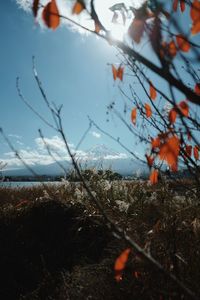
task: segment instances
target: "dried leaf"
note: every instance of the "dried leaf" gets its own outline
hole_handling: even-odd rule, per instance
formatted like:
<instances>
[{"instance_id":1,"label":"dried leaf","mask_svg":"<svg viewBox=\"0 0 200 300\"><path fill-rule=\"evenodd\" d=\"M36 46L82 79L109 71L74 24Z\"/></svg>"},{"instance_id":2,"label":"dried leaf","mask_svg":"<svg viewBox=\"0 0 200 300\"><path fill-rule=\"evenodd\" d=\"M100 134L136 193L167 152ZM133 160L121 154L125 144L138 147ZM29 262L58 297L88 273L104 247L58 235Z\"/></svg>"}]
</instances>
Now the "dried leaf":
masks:
<instances>
[{"instance_id":1,"label":"dried leaf","mask_svg":"<svg viewBox=\"0 0 200 300\"><path fill-rule=\"evenodd\" d=\"M151 139L151 143L152 149L159 148L161 143L160 139L158 136L157 138Z\"/></svg>"},{"instance_id":2,"label":"dried leaf","mask_svg":"<svg viewBox=\"0 0 200 300\"><path fill-rule=\"evenodd\" d=\"M198 145L195 145L193 149L193 154L195 159L198 160L199 160L199 149Z\"/></svg>"},{"instance_id":3,"label":"dried leaf","mask_svg":"<svg viewBox=\"0 0 200 300\"><path fill-rule=\"evenodd\" d=\"M191 6L190 15L193 22L192 26L191 31L192 34L196 34L200 32L200 2L198 0L194 0Z\"/></svg>"},{"instance_id":4,"label":"dried leaf","mask_svg":"<svg viewBox=\"0 0 200 300\"><path fill-rule=\"evenodd\" d=\"M59 26L60 22L60 18L59 13L56 2L55 0L51 0L45 7L43 11L42 16L43 20L47 27L52 28L50 29L55 29Z\"/></svg>"},{"instance_id":5,"label":"dried leaf","mask_svg":"<svg viewBox=\"0 0 200 300\"><path fill-rule=\"evenodd\" d=\"M158 154L161 160L165 160L168 164L172 171L177 171L178 167L178 157L180 150L180 141L178 137L176 136L171 136L173 137L168 137L160 147L160 150Z\"/></svg>"},{"instance_id":6,"label":"dried leaf","mask_svg":"<svg viewBox=\"0 0 200 300\"><path fill-rule=\"evenodd\" d=\"M147 118L151 117L152 116L152 112L151 107L148 103L145 103L145 110Z\"/></svg>"},{"instance_id":7,"label":"dried leaf","mask_svg":"<svg viewBox=\"0 0 200 300\"><path fill-rule=\"evenodd\" d=\"M181 12L184 12L185 10L185 0L180 0L180 4Z\"/></svg>"},{"instance_id":8,"label":"dried leaf","mask_svg":"<svg viewBox=\"0 0 200 300\"><path fill-rule=\"evenodd\" d=\"M180 35L176 35L176 41L179 49L184 52L188 52L190 49L190 43L188 41L183 35L179 34Z\"/></svg>"},{"instance_id":9,"label":"dried leaf","mask_svg":"<svg viewBox=\"0 0 200 300\"><path fill-rule=\"evenodd\" d=\"M128 33L129 35L132 39L133 40L137 43L140 43L140 41L144 32L144 29L145 21L142 19L135 18L131 24L128 30Z\"/></svg>"},{"instance_id":10,"label":"dried leaf","mask_svg":"<svg viewBox=\"0 0 200 300\"><path fill-rule=\"evenodd\" d=\"M72 10L72 14L74 14L78 15L85 9L85 5L83 1L76 1L74 5Z\"/></svg>"},{"instance_id":11,"label":"dried leaf","mask_svg":"<svg viewBox=\"0 0 200 300\"><path fill-rule=\"evenodd\" d=\"M189 115L189 107L186 101L181 101L179 104L179 108L183 116L188 117Z\"/></svg>"},{"instance_id":12,"label":"dried leaf","mask_svg":"<svg viewBox=\"0 0 200 300\"><path fill-rule=\"evenodd\" d=\"M112 67L113 78L115 81L118 77L121 81L123 80L124 68L125 67L119 66L118 70L113 64Z\"/></svg>"},{"instance_id":13,"label":"dried leaf","mask_svg":"<svg viewBox=\"0 0 200 300\"><path fill-rule=\"evenodd\" d=\"M150 83L150 98L153 100L155 100L157 96L157 93L155 88L151 82Z\"/></svg>"},{"instance_id":14,"label":"dried leaf","mask_svg":"<svg viewBox=\"0 0 200 300\"><path fill-rule=\"evenodd\" d=\"M200 31L200 20L194 23L193 24L191 29L191 33L194 35L199 33Z\"/></svg>"},{"instance_id":15,"label":"dried leaf","mask_svg":"<svg viewBox=\"0 0 200 300\"><path fill-rule=\"evenodd\" d=\"M122 280L122 273L126 265L131 249L129 248L126 249L120 254L116 260L114 265L115 277L116 281L118 281Z\"/></svg>"},{"instance_id":16,"label":"dried leaf","mask_svg":"<svg viewBox=\"0 0 200 300\"><path fill-rule=\"evenodd\" d=\"M192 146L191 145L187 145L186 143L185 147L185 151L188 157L191 157L192 153Z\"/></svg>"},{"instance_id":17,"label":"dried leaf","mask_svg":"<svg viewBox=\"0 0 200 300\"><path fill-rule=\"evenodd\" d=\"M174 124L176 120L177 114L177 112L175 108L172 108L169 113L169 122L172 124Z\"/></svg>"},{"instance_id":18,"label":"dried leaf","mask_svg":"<svg viewBox=\"0 0 200 300\"><path fill-rule=\"evenodd\" d=\"M113 79L116 80L117 78L118 71L113 64L112 67Z\"/></svg>"},{"instance_id":19,"label":"dried leaf","mask_svg":"<svg viewBox=\"0 0 200 300\"><path fill-rule=\"evenodd\" d=\"M153 165L154 159L155 158L146 154L145 157L146 155L147 162L149 167L152 167Z\"/></svg>"},{"instance_id":20,"label":"dried leaf","mask_svg":"<svg viewBox=\"0 0 200 300\"><path fill-rule=\"evenodd\" d=\"M33 14L36 19L38 11L39 5L39 1L41 0L35 0L33 1L32 10Z\"/></svg>"},{"instance_id":21,"label":"dried leaf","mask_svg":"<svg viewBox=\"0 0 200 300\"><path fill-rule=\"evenodd\" d=\"M156 170L154 169L151 173L149 179L151 183L152 184L156 184L158 181L158 173L159 175L158 170Z\"/></svg>"},{"instance_id":22,"label":"dried leaf","mask_svg":"<svg viewBox=\"0 0 200 300\"><path fill-rule=\"evenodd\" d=\"M168 53L171 57L175 57L177 53L177 50L175 42L172 40L168 45Z\"/></svg>"},{"instance_id":23,"label":"dried leaf","mask_svg":"<svg viewBox=\"0 0 200 300\"><path fill-rule=\"evenodd\" d=\"M173 10L176 11L177 11L178 5L179 0L174 0L173 5Z\"/></svg>"},{"instance_id":24,"label":"dried leaf","mask_svg":"<svg viewBox=\"0 0 200 300\"><path fill-rule=\"evenodd\" d=\"M133 108L131 112L131 120L134 125L136 124L137 110L137 108Z\"/></svg>"},{"instance_id":25,"label":"dried leaf","mask_svg":"<svg viewBox=\"0 0 200 300\"><path fill-rule=\"evenodd\" d=\"M195 93L200 96L200 83L197 83L195 86Z\"/></svg>"}]
</instances>

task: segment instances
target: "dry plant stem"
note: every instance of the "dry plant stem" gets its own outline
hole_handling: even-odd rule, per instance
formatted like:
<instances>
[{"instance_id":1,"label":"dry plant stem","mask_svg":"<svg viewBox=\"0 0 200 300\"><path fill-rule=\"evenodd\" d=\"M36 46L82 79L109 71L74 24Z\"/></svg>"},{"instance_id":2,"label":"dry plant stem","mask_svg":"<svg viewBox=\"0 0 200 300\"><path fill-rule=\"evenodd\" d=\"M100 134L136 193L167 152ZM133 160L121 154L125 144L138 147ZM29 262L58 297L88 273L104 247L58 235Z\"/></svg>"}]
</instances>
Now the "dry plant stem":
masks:
<instances>
[{"instance_id":1,"label":"dry plant stem","mask_svg":"<svg viewBox=\"0 0 200 300\"><path fill-rule=\"evenodd\" d=\"M47 125L51 128L54 128L60 135L66 147L66 149L70 157L75 170L87 193L92 204L96 205L99 210L104 218L109 229L119 237L129 244L139 254L150 263L158 270L173 282L181 289L184 294L188 295L192 299L196 299L194 300L200 299L190 289L186 287L184 283L179 280L176 276L168 271L156 260L152 257L150 253L147 252L138 245L125 231L121 228L107 215L98 199L94 196L91 190L83 176L79 167L75 159L75 155L73 155L68 144L67 139L64 132L62 124L61 113L61 109L52 111L57 119L55 128L52 124L48 125L42 117L34 110L33 110L31 104L24 103ZM18 90L19 96L22 95L18 85ZM47 105L47 109L51 109L49 105ZM45 94L42 87L43 94Z\"/></svg>"}]
</instances>

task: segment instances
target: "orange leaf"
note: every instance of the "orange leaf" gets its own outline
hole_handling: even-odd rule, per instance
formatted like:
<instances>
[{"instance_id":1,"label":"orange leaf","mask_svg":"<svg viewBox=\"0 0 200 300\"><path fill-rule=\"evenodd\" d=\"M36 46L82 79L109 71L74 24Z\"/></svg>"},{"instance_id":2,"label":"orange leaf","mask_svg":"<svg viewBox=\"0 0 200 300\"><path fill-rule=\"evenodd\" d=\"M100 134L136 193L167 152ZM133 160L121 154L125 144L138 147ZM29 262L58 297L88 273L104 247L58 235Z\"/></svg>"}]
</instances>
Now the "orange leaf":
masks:
<instances>
[{"instance_id":1,"label":"orange leaf","mask_svg":"<svg viewBox=\"0 0 200 300\"><path fill-rule=\"evenodd\" d=\"M199 21L200 17L200 2L198 0L194 0L191 6L190 14L191 18L194 23Z\"/></svg>"},{"instance_id":2,"label":"orange leaf","mask_svg":"<svg viewBox=\"0 0 200 300\"><path fill-rule=\"evenodd\" d=\"M155 100L157 96L157 93L155 88L151 82L150 83L150 98L153 100Z\"/></svg>"},{"instance_id":3,"label":"orange leaf","mask_svg":"<svg viewBox=\"0 0 200 300\"><path fill-rule=\"evenodd\" d=\"M189 107L186 101L181 101L179 104L179 109L180 109L183 116L188 117L189 115Z\"/></svg>"},{"instance_id":4,"label":"orange leaf","mask_svg":"<svg viewBox=\"0 0 200 300\"><path fill-rule=\"evenodd\" d=\"M185 10L185 0L180 0L180 4L181 12L184 12Z\"/></svg>"},{"instance_id":5,"label":"orange leaf","mask_svg":"<svg viewBox=\"0 0 200 300\"><path fill-rule=\"evenodd\" d=\"M180 35L176 35L176 41L179 49L184 52L188 52L190 49L190 44L187 40L183 35L179 34Z\"/></svg>"},{"instance_id":6,"label":"orange leaf","mask_svg":"<svg viewBox=\"0 0 200 300\"><path fill-rule=\"evenodd\" d=\"M173 5L173 10L176 11L177 11L178 5L179 0L174 0Z\"/></svg>"},{"instance_id":7,"label":"orange leaf","mask_svg":"<svg viewBox=\"0 0 200 300\"><path fill-rule=\"evenodd\" d=\"M200 20L198 21L193 23L191 30L191 33L194 35L200 32Z\"/></svg>"},{"instance_id":8,"label":"orange leaf","mask_svg":"<svg viewBox=\"0 0 200 300\"><path fill-rule=\"evenodd\" d=\"M115 262L114 266L115 276L116 281L118 281L122 280L122 273L126 265L131 249L129 248L128 248L122 252L118 257Z\"/></svg>"},{"instance_id":9,"label":"orange leaf","mask_svg":"<svg viewBox=\"0 0 200 300\"><path fill-rule=\"evenodd\" d=\"M125 68L121 66L117 69L113 64L112 67L113 78L115 81L118 77L122 82L123 79L124 69Z\"/></svg>"},{"instance_id":10,"label":"orange leaf","mask_svg":"<svg viewBox=\"0 0 200 300\"><path fill-rule=\"evenodd\" d=\"M32 10L33 14L36 19L38 11L39 5L39 0L35 0L33 1Z\"/></svg>"},{"instance_id":11,"label":"orange leaf","mask_svg":"<svg viewBox=\"0 0 200 300\"><path fill-rule=\"evenodd\" d=\"M169 122L172 124L174 124L176 120L177 114L177 112L175 108L172 108L169 113Z\"/></svg>"},{"instance_id":12,"label":"orange leaf","mask_svg":"<svg viewBox=\"0 0 200 300\"><path fill-rule=\"evenodd\" d=\"M186 143L185 147L185 151L187 155L187 156L191 157L192 151L192 146L191 145L187 145Z\"/></svg>"},{"instance_id":13,"label":"orange leaf","mask_svg":"<svg viewBox=\"0 0 200 300\"><path fill-rule=\"evenodd\" d=\"M159 175L158 170L156 170L154 169L151 173L149 179L152 184L156 184L158 181L158 173Z\"/></svg>"},{"instance_id":14,"label":"orange leaf","mask_svg":"<svg viewBox=\"0 0 200 300\"><path fill-rule=\"evenodd\" d=\"M177 171L178 167L178 157L180 149L180 141L178 137L177 136L174 136L167 138L164 143L160 146L159 156L161 160L165 160L168 164L172 171Z\"/></svg>"},{"instance_id":15,"label":"orange leaf","mask_svg":"<svg viewBox=\"0 0 200 300\"><path fill-rule=\"evenodd\" d=\"M59 26L60 22L59 12L57 7L56 2L55 0L51 0L45 7L43 11L42 16L43 20L47 27L52 28L50 29L55 29Z\"/></svg>"},{"instance_id":16,"label":"orange leaf","mask_svg":"<svg viewBox=\"0 0 200 300\"><path fill-rule=\"evenodd\" d=\"M117 77L122 81L123 79L124 69L125 68L120 66L118 69L117 73Z\"/></svg>"},{"instance_id":17,"label":"orange leaf","mask_svg":"<svg viewBox=\"0 0 200 300\"><path fill-rule=\"evenodd\" d=\"M172 40L168 45L168 52L171 57L175 57L177 52L177 49L174 41Z\"/></svg>"},{"instance_id":18,"label":"orange leaf","mask_svg":"<svg viewBox=\"0 0 200 300\"><path fill-rule=\"evenodd\" d=\"M101 29L100 25L96 22L95 23L95 32L98 33L99 33Z\"/></svg>"},{"instance_id":19,"label":"orange leaf","mask_svg":"<svg viewBox=\"0 0 200 300\"><path fill-rule=\"evenodd\" d=\"M145 103L145 109L147 118L151 117L152 116L152 112L151 107L148 103Z\"/></svg>"},{"instance_id":20,"label":"orange leaf","mask_svg":"<svg viewBox=\"0 0 200 300\"><path fill-rule=\"evenodd\" d=\"M146 154L145 157L146 155L147 162L149 167L152 167L154 161L154 157L150 156Z\"/></svg>"},{"instance_id":21,"label":"orange leaf","mask_svg":"<svg viewBox=\"0 0 200 300\"><path fill-rule=\"evenodd\" d=\"M152 139L151 142L152 149L159 148L160 146L160 142L161 144L160 139L159 137L156 138Z\"/></svg>"},{"instance_id":22,"label":"orange leaf","mask_svg":"<svg viewBox=\"0 0 200 300\"><path fill-rule=\"evenodd\" d=\"M194 157L197 161L199 158L199 148L196 144L196 146L194 146L193 151Z\"/></svg>"},{"instance_id":23,"label":"orange leaf","mask_svg":"<svg viewBox=\"0 0 200 300\"><path fill-rule=\"evenodd\" d=\"M73 7L72 12L72 14L76 14L79 15L85 8L85 4L81 1L76 1L76 2Z\"/></svg>"},{"instance_id":24,"label":"orange leaf","mask_svg":"<svg viewBox=\"0 0 200 300\"><path fill-rule=\"evenodd\" d=\"M137 43L140 43L141 38L143 34L144 30L145 26L144 28L145 21L142 19L135 18L129 28L128 31L129 36Z\"/></svg>"},{"instance_id":25,"label":"orange leaf","mask_svg":"<svg viewBox=\"0 0 200 300\"><path fill-rule=\"evenodd\" d=\"M133 108L131 112L131 120L134 125L136 124L137 110L137 108Z\"/></svg>"},{"instance_id":26,"label":"orange leaf","mask_svg":"<svg viewBox=\"0 0 200 300\"><path fill-rule=\"evenodd\" d=\"M197 83L195 86L195 93L200 96L200 83Z\"/></svg>"}]
</instances>

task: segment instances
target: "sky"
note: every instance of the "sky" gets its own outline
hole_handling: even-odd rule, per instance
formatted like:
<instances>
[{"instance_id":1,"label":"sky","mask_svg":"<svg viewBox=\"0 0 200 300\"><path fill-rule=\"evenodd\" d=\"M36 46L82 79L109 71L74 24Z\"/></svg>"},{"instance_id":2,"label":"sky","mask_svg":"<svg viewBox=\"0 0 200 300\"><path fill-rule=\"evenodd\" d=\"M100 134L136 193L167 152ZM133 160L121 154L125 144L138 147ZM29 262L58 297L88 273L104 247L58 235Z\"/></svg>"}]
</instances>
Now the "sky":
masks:
<instances>
[{"instance_id":1,"label":"sky","mask_svg":"<svg viewBox=\"0 0 200 300\"><path fill-rule=\"evenodd\" d=\"M51 117L43 101L33 76L32 61L34 55L38 74L49 100L59 105L63 104L62 117L65 133L72 149L74 150L89 126L88 115L104 130L110 133L113 137L118 138L131 150L141 157L143 156L145 149L143 145L137 144L135 138L116 117L111 116L107 122L108 117L106 113L109 104L115 101L122 112L123 108L123 100L118 89L118 85L126 89L130 81L120 83L119 81L114 82L111 69L111 64L119 65L120 61L118 52L109 44L93 35L86 34L67 24L63 24L55 31L46 28L42 22L35 22L27 4L27 0L2 0L0 6L2 12L0 29L1 39L0 74L0 126L15 148L29 164L42 163L46 164L51 162L47 152L41 145L37 129L42 129L43 134L48 142L61 156L66 157L61 139L56 132L46 126L19 98L16 87L16 78L20 77L20 88L24 96L39 113L51 121ZM91 129L79 147L79 154L84 156L88 149L97 144L103 144L121 154L126 152L118 144L104 135L95 128ZM8 168L20 167L20 164L2 137L0 137L0 160L8 163ZM117 0L98 0L97 9L104 12L104 21L108 27L113 25L107 21L111 16L108 8ZM63 6L65 0L57 0L63 14L68 14L70 10ZM84 25L93 26L84 15L84 20L77 16L77 21L84 22ZM143 47L141 51L146 54L153 55L148 48ZM111 28L116 38L116 28ZM162 81L160 83L162 89Z\"/></svg>"},{"instance_id":2,"label":"sky","mask_svg":"<svg viewBox=\"0 0 200 300\"><path fill-rule=\"evenodd\" d=\"M87 114L101 127L116 137L120 136L125 143L131 138L127 131L118 121L113 119L107 122L106 108L119 94L117 87L118 83L114 83L109 63L119 63L115 50L105 42L91 35L83 35L73 29L62 26L55 31L50 30L35 24L32 15L23 10L15 0L1 1L0 7L3 12L1 20L1 38L0 97L1 108L0 113L0 125L14 146L29 162L38 160L45 159L44 149L39 148L37 141L38 137L38 129L41 128L45 137L58 143L59 139L56 133L43 124L24 104L19 98L16 87L16 77L20 77L20 88L27 100L43 115L50 120L50 116L43 102L33 77L32 64L32 56L35 56L36 67L41 80L50 101L54 101L58 105L63 104L62 116L65 132L70 143L74 147L78 144L82 136L87 129L89 124ZM93 127L80 146L80 150L84 151L97 144L103 144L119 152L125 152L118 145L103 135ZM0 137L0 159L7 162L10 168L19 165L5 141Z\"/></svg>"}]
</instances>

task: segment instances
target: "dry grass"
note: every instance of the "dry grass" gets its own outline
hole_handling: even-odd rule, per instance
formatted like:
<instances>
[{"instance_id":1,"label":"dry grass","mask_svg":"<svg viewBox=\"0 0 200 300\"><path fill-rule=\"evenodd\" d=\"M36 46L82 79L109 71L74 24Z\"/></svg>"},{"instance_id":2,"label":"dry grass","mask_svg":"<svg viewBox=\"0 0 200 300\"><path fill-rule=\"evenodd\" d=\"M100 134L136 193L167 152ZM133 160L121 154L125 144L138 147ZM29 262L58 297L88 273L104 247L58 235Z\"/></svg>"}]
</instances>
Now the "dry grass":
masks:
<instances>
[{"instance_id":1,"label":"dry grass","mask_svg":"<svg viewBox=\"0 0 200 300\"><path fill-rule=\"evenodd\" d=\"M178 288L168 281L136 253L132 250L122 281L118 284L114 278L113 265L116 257L128 246L108 232L101 215L90 203L86 194L82 188L81 184L65 182L60 186L42 186L30 188L0 188L0 264L1 286L0 295L1 299L34 299L76 300L90 299L187 299ZM196 293L200 295L199 281L200 277L200 209L198 192L192 183L188 183L189 191L184 183L164 183L154 187L149 186L143 182L126 182L122 181L110 182L97 177L89 182L91 189L99 198L106 212L122 227L127 230L134 240L144 247L167 269L174 274Z\"/></svg>"}]
</instances>

